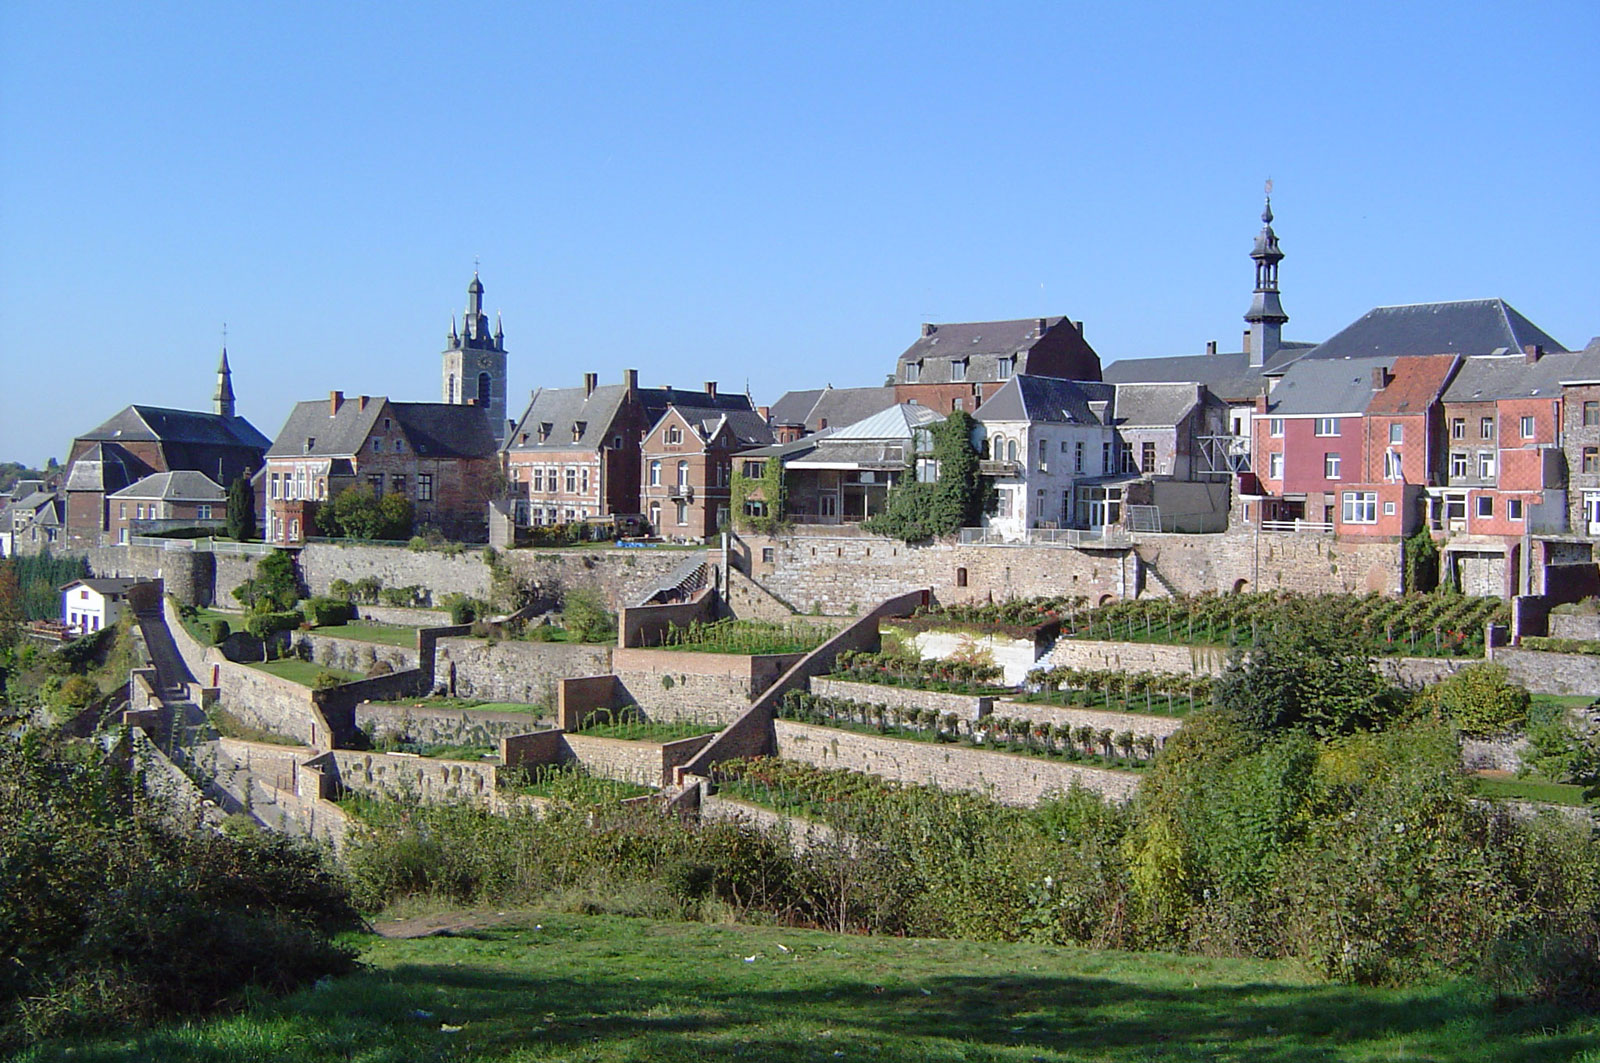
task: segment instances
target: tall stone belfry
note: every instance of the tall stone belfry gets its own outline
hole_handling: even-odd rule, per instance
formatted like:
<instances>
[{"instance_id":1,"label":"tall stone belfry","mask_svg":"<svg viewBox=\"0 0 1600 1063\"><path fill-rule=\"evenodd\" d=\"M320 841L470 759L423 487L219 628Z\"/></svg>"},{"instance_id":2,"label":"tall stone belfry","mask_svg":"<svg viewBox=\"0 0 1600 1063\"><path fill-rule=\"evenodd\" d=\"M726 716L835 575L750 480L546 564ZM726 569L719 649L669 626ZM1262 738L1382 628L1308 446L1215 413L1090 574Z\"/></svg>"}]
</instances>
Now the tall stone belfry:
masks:
<instances>
[{"instance_id":1,"label":"tall stone belfry","mask_svg":"<svg viewBox=\"0 0 1600 1063\"><path fill-rule=\"evenodd\" d=\"M483 308L483 286L476 271L467 289L468 301L459 333L453 314L443 358L442 400L446 403L463 405L476 402L490 411L492 427L498 439L503 435L506 421L507 368L503 332L498 317L492 335Z\"/></svg>"},{"instance_id":2,"label":"tall stone belfry","mask_svg":"<svg viewBox=\"0 0 1600 1063\"><path fill-rule=\"evenodd\" d=\"M1263 367L1282 347L1282 326L1289 320L1279 301L1278 266L1284 256L1272 227L1273 215L1270 203L1271 182L1268 183L1266 202L1262 216L1263 226L1256 239L1251 255L1255 263L1255 287L1253 301L1244 319L1250 326L1247 348L1250 367Z\"/></svg>"}]
</instances>

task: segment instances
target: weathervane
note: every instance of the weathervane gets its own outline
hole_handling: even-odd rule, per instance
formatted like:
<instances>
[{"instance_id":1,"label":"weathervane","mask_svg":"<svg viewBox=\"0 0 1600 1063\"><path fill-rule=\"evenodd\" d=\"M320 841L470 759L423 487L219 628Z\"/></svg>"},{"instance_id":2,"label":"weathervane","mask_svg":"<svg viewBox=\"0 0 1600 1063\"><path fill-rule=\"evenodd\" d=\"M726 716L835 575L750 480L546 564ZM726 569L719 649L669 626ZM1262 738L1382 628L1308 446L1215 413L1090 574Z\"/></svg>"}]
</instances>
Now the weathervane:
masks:
<instances>
[{"instance_id":1,"label":"weathervane","mask_svg":"<svg viewBox=\"0 0 1600 1063\"><path fill-rule=\"evenodd\" d=\"M1269 196L1273 190L1273 181L1269 176L1265 182L1265 194Z\"/></svg>"}]
</instances>

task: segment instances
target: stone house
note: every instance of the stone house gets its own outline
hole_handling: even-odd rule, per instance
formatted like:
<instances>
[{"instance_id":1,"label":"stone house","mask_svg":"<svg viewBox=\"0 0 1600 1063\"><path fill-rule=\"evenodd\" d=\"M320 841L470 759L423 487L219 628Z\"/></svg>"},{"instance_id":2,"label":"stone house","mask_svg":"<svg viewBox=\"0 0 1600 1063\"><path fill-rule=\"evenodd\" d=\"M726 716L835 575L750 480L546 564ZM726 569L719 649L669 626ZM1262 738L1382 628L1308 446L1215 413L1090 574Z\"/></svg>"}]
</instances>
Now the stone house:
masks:
<instances>
[{"instance_id":1,"label":"stone house","mask_svg":"<svg viewBox=\"0 0 1600 1063\"><path fill-rule=\"evenodd\" d=\"M773 432L755 410L720 410L672 405L645 433L641 445L643 472L639 495L649 527L654 535L678 539L707 540L728 524L734 454L774 442Z\"/></svg>"},{"instance_id":2,"label":"stone house","mask_svg":"<svg viewBox=\"0 0 1600 1063\"><path fill-rule=\"evenodd\" d=\"M935 473L931 457L931 439L925 429L945 417L925 405L902 403L853 424L790 445L790 453L767 456L765 460L783 460L789 487L785 516L796 523L832 525L858 523L883 511L889 490L914 470L918 479L934 479ZM751 454L740 454L739 461L751 460Z\"/></svg>"},{"instance_id":3,"label":"stone house","mask_svg":"<svg viewBox=\"0 0 1600 1063\"><path fill-rule=\"evenodd\" d=\"M486 524L486 508L499 472L498 445L487 410L474 405L396 402L381 396L348 398L337 390L326 400L298 402L266 456L266 540L280 545L301 545L313 531L314 510L344 489L360 484L370 487L376 497L399 493L412 501L417 525L432 525L452 539L481 542Z\"/></svg>"},{"instance_id":4,"label":"stone house","mask_svg":"<svg viewBox=\"0 0 1600 1063\"><path fill-rule=\"evenodd\" d=\"M1593 538L1600 537L1600 337L1595 337L1584 349L1581 360L1561 380L1564 410L1562 440L1568 478L1568 516L1570 529L1575 533Z\"/></svg>"},{"instance_id":5,"label":"stone house","mask_svg":"<svg viewBox=\"0 0 1600 1063\"><path fill-rule=\"evenodd\" d=\"M1056 317L968 323L923 324L920 336L898 357L894 379L895 401L923 405L940 412L975 411L1008 380L1019 374L1095 382L1101 381L1100 357L1084 339L1082 322Z\"/></svg>"},{"instance_id":6,"label":"stone house","mask_svg":"<svg viewBox=\"0 0 1600 1063\"><path fill-rule=\"evenodd\" d=\"M220 530L226 525L226 492L222 487L201 473L189 470L153 474L108 496L110 529L114 542L127 544L131 536L156 534L182 529Z\"/></svg>"}]
</instances>

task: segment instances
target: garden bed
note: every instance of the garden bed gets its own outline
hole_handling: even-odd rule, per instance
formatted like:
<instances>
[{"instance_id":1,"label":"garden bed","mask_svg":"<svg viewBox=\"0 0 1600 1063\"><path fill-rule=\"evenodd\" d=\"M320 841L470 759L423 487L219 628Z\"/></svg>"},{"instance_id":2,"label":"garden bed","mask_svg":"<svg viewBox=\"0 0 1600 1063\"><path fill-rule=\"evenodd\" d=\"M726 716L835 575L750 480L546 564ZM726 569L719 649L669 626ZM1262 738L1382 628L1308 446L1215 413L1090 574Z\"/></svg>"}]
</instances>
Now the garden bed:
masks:
<instances>
[{"instance_id":1,"label":"garden bed","mask_svg":"<svg viewBox=\"0 0 1600 1063\"><path fill-rule=\"evenodd\" d=\"M724 728L720 725L706 723L694 720L678 720L658 721L638 719L622 719L615 721L586 722L576 733L586 737L615 739L665 744L683 739L717 733Z\"/></svg>"},{"instance_id":2,"label":"garden bed","mask_svg":"<svg viewBox=\"0 0 1600 1063\"><path fill-rule=\"evenodd\" d=\"M838 655L830 679L980 697L1004 696L1014 693L1014 688L995 683L1001 673L1000 667L991 663L950 660L929 660L896 654L846 650Z\"/></svg>"},{"instance_id":3,"label":"garden bed","mask_svg":"<svg viewBox=\"0 0 1600 1063\"><path fill-rule=\"evenodd\" d=\"M340 684L359 681L365 677L359 673L343 669L331 668L295 658L250 663L245 666L309 687L315 687L319 676L331 676L336 678Z\"/></svg>"},{"instance_id":4,"label":"garden bed","mask_svg":"<svg viewBox=\"0 0 1600 1063\"><path fill-rule=\"evenodd\" d=\"M344 624L316 627L311 630L315 634L321 636L380 644L414 650L417 646L417 628L363 621L352 621Z\"/></svg>"},{"instance_id":5,"label":"garden bed","mask_svg":"<svg viewBox=\"0 0 1600 1063\"><path fill-rule=\"evenodd\" d=\"M750 620L724 620L711 623L692 621L686 628L671 624L662 635L659 644L650 648L682 651L750 656L809 653L833 637L834 630L803 623L785 623Z\"/></svg>"},{"instance_id":6,"label":"garden bed","mask_svg":"<svg viewBox=\"0 0 1600 1063\"><path fill-rule=\"evenodd\" d=\"M649 795L657 791L649 787L634 783L592 776L574 765L546 766L504 770L500 773L501 791L508 795L528 796L581 805L613 803Z\"/></svg>"}]
</instances>

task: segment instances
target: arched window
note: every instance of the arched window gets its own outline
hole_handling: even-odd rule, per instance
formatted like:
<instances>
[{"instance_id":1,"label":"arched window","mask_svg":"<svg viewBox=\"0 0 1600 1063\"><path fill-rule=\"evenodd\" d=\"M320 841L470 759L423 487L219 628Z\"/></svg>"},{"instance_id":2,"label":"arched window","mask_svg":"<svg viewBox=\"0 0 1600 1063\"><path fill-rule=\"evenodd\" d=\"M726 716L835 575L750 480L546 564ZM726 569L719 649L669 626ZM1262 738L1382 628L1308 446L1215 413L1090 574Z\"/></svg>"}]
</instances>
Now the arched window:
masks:
<instances>
[{"instance_id":1,"label":"arched window","mask_svg":"<svg viewBox=\"0 0 1600 1063\"><path fill-rule=\"evenodd\" d=\"M483 372L478 375L478 390L477 394L478 404L482 406L488 406L492 399L492 376L487 372Z\"/></svg>"},{"instance_id":2,"label":"arched window","mask_svg":"<svg viewBox=\"0 0 1600 1063\"><path fill-rule=\"evenodd\" d=\"M448 397L447 402L450 404L456 404L458 400L457 379L454 374L450 374L447 379L448 387Z\"/></svg>"},{"instance_id":3,"label":"arched window","mask_svg":"<svg viewBox=\"0 0 1600 1063\"><path fill-rule=\"evenodd\" d=\"M957 567L955 574L956 587L964 587L968 586L968 570L964 567Z\"/></svg>"},{"instance_id":4,"label":"arched window","mask_svg":"<svg viewBox=\"0 0 1600 1063\"><path fill-rule=\"evenodd\" d=\"M686 460L677 462L677 486L684 487L689 485L689 464Z\"/></svg>"},{"instance_id":5,"label":"arched window","mask_svg":"<svg viewBox=\"0 0 1600 1063\"><path fill-rule=\"evenodd\" d=\"M1007 441L1007 453L1006 460L1012 462L1017 461L1018 455L1017 441L1013 439Z\"/></svg>"}]
</instances>

